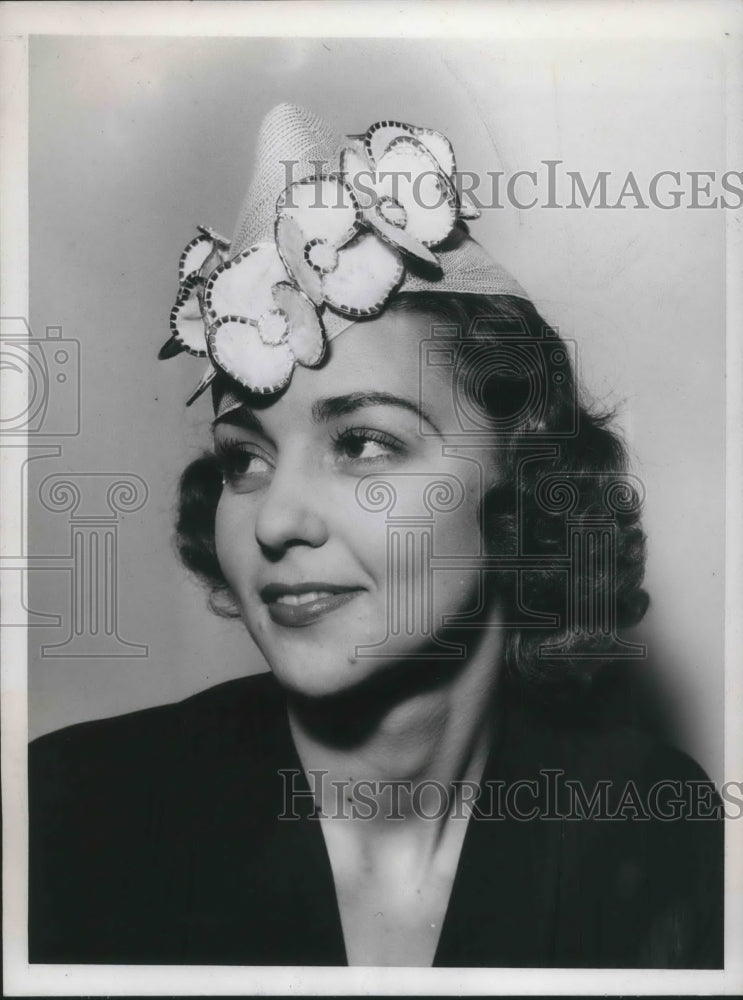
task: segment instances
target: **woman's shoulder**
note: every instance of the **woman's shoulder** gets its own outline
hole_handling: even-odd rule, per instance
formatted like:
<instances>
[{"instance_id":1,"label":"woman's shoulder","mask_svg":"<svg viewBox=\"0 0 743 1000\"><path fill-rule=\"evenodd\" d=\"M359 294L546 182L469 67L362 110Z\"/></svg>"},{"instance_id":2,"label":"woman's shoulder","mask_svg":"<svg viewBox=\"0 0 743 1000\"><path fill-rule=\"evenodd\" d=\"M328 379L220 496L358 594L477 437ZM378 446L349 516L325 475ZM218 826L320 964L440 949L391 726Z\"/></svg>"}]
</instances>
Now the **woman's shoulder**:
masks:
<instances>
[{"instance_id":1,"label":"woman's shoulder","mask_svg":"<svg viewBox=\"0 0 743 1000\"><path fill-rule=\"evenodd\" d=\"M633 780L644 783L662 780L709 780L707 774L697 761L686 752L653 732L627 725L598 726L577 727L563 738L571 766L589 774L595 774L599 777Z\"/></svg>"},{"instance_id":2,"label":"woman's shoulder","mask_svg":"<svg viewBox=\"0 0 743 1000\"><path fill-rule=\"evenodd\" d=\"M258 675L223 683L178 702L71 726L39 738L31 744L29 762L29 871L30 949L34 961L120 961L128 954L155 961L182 954L168 935L178 924L179 901L209 833L209 823L229 813L230 825L240 829L243 844L259 843L267 819L260 773L271 770L264 764L274 745L282 755L289 723L282 722L283 698L271 675ZM206 849L206 866L219 855Z\"/></svg>"},{"instance_id":3,"label":"woman's shoulder","mask_svg":"<svg viewBox=\"0 0 743 1000\"><path fill-rule=\"evenodd\" d=\"M570 721L550 717L545 711L519 705L509 712L505 741L508 754L523 761L529 767L556 769L583 781L631 782L646 785L661 781L711 782L705 771L693 757L650 730L626 724L605 723L590 717Z\"/></svg>"},{"instance_id":4,"label":"woman's shoulder","mask_svg":"<svg viewBox=\"0 0 743 1000\"><path fill-rule=\"evenodd\" d=\"M499 762L497 757L494 773L504 786L494 804L509 820L518 849L525 852L524 868L540 864L544 884L558 884L558 952L554 964L717 968L722 962L723 876L723 805L713 782L693 758L650 732L630 726L588 721L558 722L542 713L519 711L508 721Z\"/></svg>"},{"instance_id":5,"label":"woman's shoulder","mask_svg":"<svg viewBox=\"0 0 743 1000\"><path fill-rule=\"evenodd\" d=\"M38 737L29 744L40 751L51 745L70 746L91 741L105 742L127 737L132 732L155 735L188 724L221 724L235 714L254 716L258 719L272 706L278 709L280 701L280 688L271 673L260 673L227 681L197 692L183 699L125 713L73 724Z\"/></svg>"},{"instance_id":6,"label":"woman's shoulder","mask_svg":"<svg viewBox=\"0 0 743 1000\"><path fill-rule=\"evenodd\" d=\"M605 723L589 718L567 722L539 710L518 706L506 719L499 752L492 759L490 777L518 787L519 782L531 782L539 796L557 797L565 814L576 819L600 820L605 819L652 821L649 826L663 828L677 820L710 820L718 829L724 816L720 789L692 756L651 731L629 725ZM704 836L712 836L712 829L707 829Z\"/></svg>"},{"instance_id":7,"label":"woman's shoulder","mask_svg":"<svg viewBox=\"0 0 743 1000\"><path fill-rule=\"evenodd\" d=\"M283 694L271 674L264 673L228 681L199 692L180 701L142 709L116 716L78 723L36 738L29 746L29 779L32 794L46 783L60 794L63 787L77 786L104 779L110 788L118 781L140 781L147 777L154 780L162 779L165 772L184 767L197 756L228 754L239 745L243 752L260 757L266 739L276 732L284 710Z\"/></svg>"}]
</instances>

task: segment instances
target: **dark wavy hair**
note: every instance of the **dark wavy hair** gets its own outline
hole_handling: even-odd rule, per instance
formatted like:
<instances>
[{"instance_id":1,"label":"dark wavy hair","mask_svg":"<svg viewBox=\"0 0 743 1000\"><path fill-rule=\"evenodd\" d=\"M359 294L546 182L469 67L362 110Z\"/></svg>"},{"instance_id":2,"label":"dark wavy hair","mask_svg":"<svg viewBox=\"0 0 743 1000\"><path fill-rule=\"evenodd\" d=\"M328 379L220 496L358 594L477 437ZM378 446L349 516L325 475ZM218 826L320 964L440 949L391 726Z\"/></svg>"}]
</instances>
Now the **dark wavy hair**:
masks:
<instances>
[{"instance_id":1,"label":"dark wavy hair","mask_svg":"<svg viewBox=\"0 0 743 1000\"><path fill-rule=\"evenodd\" d=\"M530 301L512 296L403 293L391 300L388 310L423 312L445 327L440 345L452 355L452 392L466 443L487 437L498 450L499 477L482 498L481 514L485 552L501 562L485 575L482 605L497 597L505 626L505 683L519 692L569 703L588 691L599 668L622 656L621 630L641 621L649 601L642 587L646 542L640 523L641 498L636 480L628 474L626 448L609 424L612 415L590 407L578 385L569 345L544 321ZM210 606L218 615L238 615L217 558L214 535L215 513L222 489L221 474L214 456L207 453L189 465L181 477L176 542L183 563L211 587Z\"/></svg>"}]
</instances>

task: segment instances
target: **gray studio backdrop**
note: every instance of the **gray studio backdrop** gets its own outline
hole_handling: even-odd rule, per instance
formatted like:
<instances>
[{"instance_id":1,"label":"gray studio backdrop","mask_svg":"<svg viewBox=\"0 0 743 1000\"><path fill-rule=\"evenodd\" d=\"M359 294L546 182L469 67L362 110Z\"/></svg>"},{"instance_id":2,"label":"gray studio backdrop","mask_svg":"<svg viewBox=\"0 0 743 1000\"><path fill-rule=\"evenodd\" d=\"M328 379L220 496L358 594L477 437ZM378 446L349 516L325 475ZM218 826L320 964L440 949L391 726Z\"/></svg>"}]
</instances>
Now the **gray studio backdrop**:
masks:
<instances>
[{"instance_id":1,"label":"gray studio backdrop","mask_svg":"<svg viewBox=\"0 0 743 1000\"><path fill-rule=\"evenodd\" d=\"M629 170L646 184L659 170L724 172L723 64L715 48L668 42L485 42L48 37L33 37L30 49L30 218L31 328L47 364L50 406L36 418L29 467L29 550L38 560L29 577L29 682L31 734L178 698L231 677L266 668L241 625L210 616L203 592L180 567L171 542L178 473L208 445L210 414L207 398L187 412L182 403L204 366L190 358L157 363L175 290L177 255L202 221L229 236L249 175L257 126L266 110L283 99L303 104L331 119L342 132L359 132L381 117L432 125L450 136L463 170L543 170L542 161L553 159L591 179L609 170L615 195ZM648 713L718 778L722 766L724 515L724 211L633 207L629 199L624 210L494 208L473 224L473 232L521 281L545 316L578 344L579 368L594 399L619 408L619 421L635 456L634 471L645 483L651 612L633 639L648 643L648 660L634 667L628 712Z\"/></svg>"}]
</instances>

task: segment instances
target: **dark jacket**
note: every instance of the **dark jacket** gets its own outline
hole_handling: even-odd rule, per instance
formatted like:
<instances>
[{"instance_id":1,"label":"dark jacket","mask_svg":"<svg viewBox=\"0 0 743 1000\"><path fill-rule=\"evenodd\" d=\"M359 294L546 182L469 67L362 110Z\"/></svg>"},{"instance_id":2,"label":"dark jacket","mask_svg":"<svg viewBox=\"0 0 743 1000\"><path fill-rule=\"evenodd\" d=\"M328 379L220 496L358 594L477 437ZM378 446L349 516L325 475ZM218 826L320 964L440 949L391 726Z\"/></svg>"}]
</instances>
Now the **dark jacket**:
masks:
<instances>
[{"instance_id":1,"label":"dark jacket","mask_svg":"<svg viewBox=\"0 0 743 1000\"><path fill-rule=\"evenodd\" d=\"M30 962L201 964L341 965L347 961L332 875L319 822L303 810L300 820L283 820L285 771L299 772L295 788L308 788L289 732L283 693L270 674L225 683L178 703L67 728L34 741L30 758ZM693 761L633 730L550 725L525 709L507 710L484 774L479 813L470 820L434 964L444 966L716 968L722 966L722 823L705 817L720 807L708 797L706 776ZM595 799L593 818L569 818L581 804L565 779L581 783L586 814L592 793L605 781L606 801ZM660 820L658 810L672 815L672 799L684 800L696 818Z\"/></svg>"}]
</instances>

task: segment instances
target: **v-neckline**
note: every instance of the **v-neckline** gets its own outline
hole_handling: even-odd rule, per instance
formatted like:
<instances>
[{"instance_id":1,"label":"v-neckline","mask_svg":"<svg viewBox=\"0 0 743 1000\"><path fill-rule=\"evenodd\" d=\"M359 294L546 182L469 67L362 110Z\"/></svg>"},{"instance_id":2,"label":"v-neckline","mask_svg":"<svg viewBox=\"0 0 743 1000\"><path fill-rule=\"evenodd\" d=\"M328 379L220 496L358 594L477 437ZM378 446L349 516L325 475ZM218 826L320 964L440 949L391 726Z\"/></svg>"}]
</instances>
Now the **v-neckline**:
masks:
<instances>
[{"instance_id":1,"label":"v-neckline","mask_svg":"<svg viewBox=\"0 0 743 1000\"><path fill-rule=\"evenodd\" d=\"M507 949L511 934L507 933L510 922L506 913L500 919L487 921L485 926L472 927L473 899L485 902L487 911L502 909L503 899L495 884L491 898L483 900L483 878L495 874L495 883L511 881L503 874L514 868L514 849L524 859L525 839L518 824L495 821L506 836L493 838L492 821L475 819L470 815L460 850L439 936L430 967L488 964L509 964L505 954L506 962L463 962L463 950L469 953L478 952L478 942L485 947L479 950L491 950L489 930L499 925L501 944ZM329 917L331 908L334 942L327 941L329 952L344 955L344 966L349 964L335 880L327 844L319 820L305 817L308 852L313 856L312 875L317 901L323 906L326 928L330 930ZM498 779L508 726L507 713L497 710L493 739L483 771L481 784ZM312 790L292 736L286 709L283 713L283 735L291 750L293 768L299 772L302 791L308 793ZM494 840L503 840L503 845L512 855L493 864L491 847ZM515 866L522 870L523 863Z\"/></svg>"}]
</instances>

